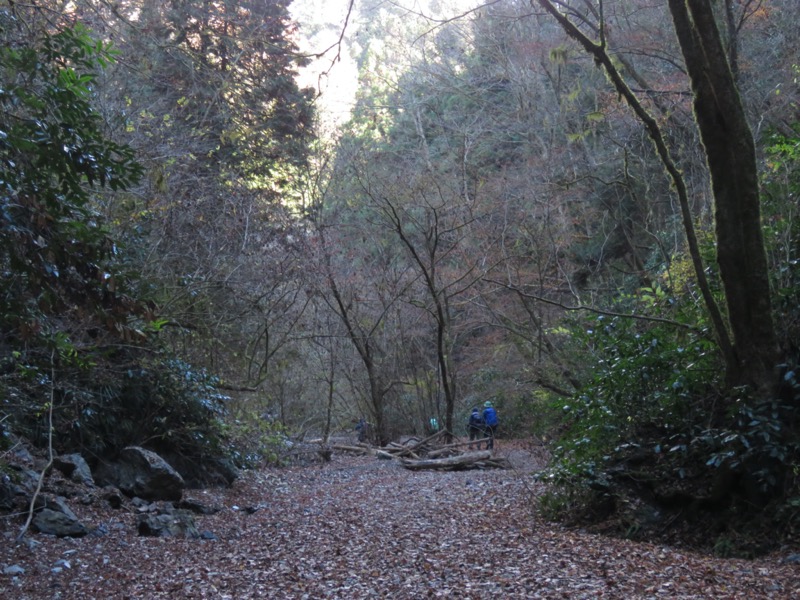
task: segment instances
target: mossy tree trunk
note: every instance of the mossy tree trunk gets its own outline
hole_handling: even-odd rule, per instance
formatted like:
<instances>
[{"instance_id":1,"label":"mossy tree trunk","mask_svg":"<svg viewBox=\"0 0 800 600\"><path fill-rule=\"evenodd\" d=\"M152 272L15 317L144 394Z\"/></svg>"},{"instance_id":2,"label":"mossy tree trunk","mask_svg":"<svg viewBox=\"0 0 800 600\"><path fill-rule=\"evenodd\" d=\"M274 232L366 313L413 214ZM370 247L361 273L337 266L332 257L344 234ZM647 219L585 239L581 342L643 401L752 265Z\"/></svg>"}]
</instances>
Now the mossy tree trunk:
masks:
<instances>
[{"instance_id":1,"label":"mossy tree trunk","mask_svg":"<svg viewBox=\"0 0 800 600\"><path fill-rule=\"evenodd\" d=\"M710 0L669 0L669 6L692 86L694 98L694 109L710 172L715 203L717 258L724 289L737 364L728 368L728 384L748 384L767 392L772 385L777 353L777 343L772 317L767 260L761 227L759 185L754 141L714 16Z\"/></svg>"}]
</instances>

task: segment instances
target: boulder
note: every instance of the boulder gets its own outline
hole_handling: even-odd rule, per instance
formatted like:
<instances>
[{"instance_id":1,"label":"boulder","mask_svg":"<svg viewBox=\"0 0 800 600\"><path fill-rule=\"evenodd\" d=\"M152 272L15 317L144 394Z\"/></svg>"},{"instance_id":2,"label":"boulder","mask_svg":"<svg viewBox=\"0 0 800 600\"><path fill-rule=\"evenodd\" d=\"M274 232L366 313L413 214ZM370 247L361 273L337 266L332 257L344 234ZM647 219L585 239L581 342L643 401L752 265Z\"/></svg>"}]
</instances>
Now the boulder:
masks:
<instances>
[{"instance_id":1,"label":"boulder","mask_svg":"<svg viewBox=\"0 0 800 600\"><path fill-rule=\"evenodd\" d=\"M195 539L199 539L201 535L196 526L192 515L186 511L175 511L170 514L150 515L141 515L138 520L138 532L140 536L167 537L185 537Z\"/></svg>"},{"instance_id":2,"label":"boulder","mask_svg":"<svg viewBox=\"0 0 800 600\"><path fill-rule=\"evenodd\" d=\"M95 485L89 465L80 454L74 453L54 458L53 465L73 482L93 487Z\"/></svg>"},{"instance_id":3,"label":"boulder","mask_svg":"<svg viewBox=\"0 0 800 600\"><path fill-rule=\"evenodd\" d=\"M103 489L102 498L107 502L110 507L114 509L118 509L122 507L123 503L123 498L122 494L119 489L113 486L108 486Z\"/></svg>"},{"instance_id":4,"label":"boulder","mask_svg":"<svg viewBox=\"0 0 800 600\"><path fill-rule=\"evenodd\" d=\"M0 478L0 511L12 511L15 507L15 502L19 487L12 483L9 477L2 475Z\"/></svg>"},{"instance_id":5,"label":"boulder","mask_svg":"<svg viewBox=\"0 0 800 600\"><path fill-rule=\"evenodd\" d=\"M239 477L239 472L235 465L228 459L224 457L206 456L201 458L172 455L164 455L164 457L186 480L187 488L201 488L211 486L229 486Z\"/></svg>"},{"instance_id":6,"label":"boulder","mask_svg":"<svg viewBox=\"0 0 800 600\"><path fill-rule=\"evenodd\" d=\"M8 480L14 489L16 494L31 496L37 487L40 474L33 470L25 468L11 462L8 466Z\"/></svg>"},{"instance_id":7,"label":"boulder","mask_svg":"<svg viewBox=\"0 0 800 600\"><path fill-rule=\"evenodd\" d=\"M72 520L78 521L76 516L67 503L65 498L60 496L53 497L46 494L41 494L36 497L34 504L34 508L39 509L49 509L49 510L62 513Z\"/></svg>"},{"instance_id":8,"label":"boulder","mask_svg":"<svg viewBox=\"0 0 800 600\"><path fill-rule=\"evenodd\" d=\"M140 447L132 446L123 449L117 460L112 463L102 463L95 472L95 479L102 485L109 485L117 487L121 492L130 497L138 497L150 500L158 500L177 501L181 499L185 485L183 478L174 468L156 453Z\"/></svg>"},{"instance_id":9,"label":"boulder","mask_svg":"<svg viewBox=\"0 0 800 600\"><path fill-rule=\"evenodd\" d=\"M176 505L176 508L187 510L193 513L203 515L210 515L215 514L220 511L220 508L215 506L208 506L192 499L185 499Z\"/></svg>"},{"instance_id":10,"label":"boulder","mask_svg":"<svg viewBox=\"0 0 800 600\"><path fill-rule=\"evenodd\" d=\"M0 511L9 512L19 510L24 506L29 505L34 491L37 486L39 475L32 470L21 468L14 464L9 464L6 472L0 472Z\"/></svg>"},{"instance_id":11,"label":"boulder","mask_svg":"<svg viewBox=\"0 0 800 600\"><path fill-rule=\"evenodd\" d=\"M217 458L213 460L212 459L210 467L219 477L221 477L225 484L229 486L235 482L239 476L239 470L230 459L224 458Z\"/></svg>"},{"instance_id":12,"label":"boulder","mask_svg":"<svg viewBox=\"0 0 800 600\"><path fill-rule=\"evenodd\" d=\"M32 521L32 525L35 530L43 533L60 537L84 537L88 532L87 527L76 518L55 510L48 508L44 508L36 513Z\"/></svg>"}]
</instances>

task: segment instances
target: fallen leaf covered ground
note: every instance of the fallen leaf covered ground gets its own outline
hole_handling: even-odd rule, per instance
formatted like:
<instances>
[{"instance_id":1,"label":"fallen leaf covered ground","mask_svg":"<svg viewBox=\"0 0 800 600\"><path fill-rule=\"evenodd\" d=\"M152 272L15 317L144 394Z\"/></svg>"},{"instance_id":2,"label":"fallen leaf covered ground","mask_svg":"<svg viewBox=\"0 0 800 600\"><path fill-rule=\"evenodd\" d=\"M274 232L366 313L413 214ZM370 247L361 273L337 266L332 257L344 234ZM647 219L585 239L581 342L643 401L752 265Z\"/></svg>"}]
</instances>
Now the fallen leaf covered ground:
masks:
<instances>
[{"instance_id":1,"label":"fallen leaf covered ground","mask_svg":"<svg viewBox=\"0 0 800 600\"><path fill-rule=\"evenodd\" d=\"M785 561L785 553L750 561L713 558L664 546L616 539L565 529L536 517L531 501L542 489L529 476L538 466L534 454L517 445L500 448L516 469L454 472L407 471L396 461L338 455L322 466L249 471L230 489L192 490L185 495L205 505L222 509L215 514L196 517L198 528L216 539L189 539L138 537L133 507L114 510L98 501L72 507L80 518L103 533L76 539L29 534L26 541L15 542L21 521L4 519L0 568L19 567L25 573L0 575L0 598L18 599L283 598L287 599L432 598L626 598L706 598L721 599L800 598L800 565Z\"/></svg>"}]
</instances>

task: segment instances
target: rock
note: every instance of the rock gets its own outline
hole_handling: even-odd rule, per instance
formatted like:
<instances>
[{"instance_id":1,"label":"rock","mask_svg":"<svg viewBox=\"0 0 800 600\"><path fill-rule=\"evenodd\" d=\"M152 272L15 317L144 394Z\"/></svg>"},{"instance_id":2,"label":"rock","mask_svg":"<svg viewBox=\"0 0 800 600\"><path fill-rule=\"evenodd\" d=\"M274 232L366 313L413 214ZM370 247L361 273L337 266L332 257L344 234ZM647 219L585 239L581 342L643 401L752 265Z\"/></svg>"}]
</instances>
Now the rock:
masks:
<instances>
[{"instance_id":1,"label":"rock","mask_svg":"<svg viewBox=\"0 0 800 600\"><path fill-rule=\"evenodd\" d=\"M793 553L783 558L781 561L782 564L791 564L800 565L800 554L795 554Z\"/></svg>"},{"instance_id":2,"label":"rock","mask_svg":"<svg viewBox=\"0 0 800 600\"><path fill-rule=\"evenodd\" d=\"M230 459L218 458L212 461L211 468L222 478L226 485L231 486L239 476L239 471Z\"/></svg>"},{"instance_id":3,"label":"rock","mask_svg":"<svg viewBox=\"0 0 800 600\"><path fill-rule=\"evenodd\" d=\"M12 446L9 452L13 461L18 464L23 464L28 466L32 466L36 463L35 458L20 438L13 436L11 438Z\"/></svg>"},{"instance_id":4,"label":"rock","mask_svg":"<svg viewBox=\"0 0 800 600\"><path fill-rule=\"evenodd\" d=\"M103 537L109 533L109 529L106 525L102 523L96 527L89 532L89 535L93 537Z\"/></svg>"},{"instance_id":5,"label":"rock","mask_svg":"<svg viewBox=\"0 0 800 600\"><path fill-rule=\"evenodd\" d=\"M123 498L121 492L116 488L112 486L109 486L103 489L103 499L108 503L110 507L114 509L118 509L122 507L123 503Z\"/></svg>"},{"instance_id":6,"label":"rock","mask_svg":"<svg viewBox=\"0 0 800 600\"><path fill-rule=\"evenodd\" d=\"M53 465L73 482L93 487L95 484L89 465L80 454L75 453L56 457L53 462Z\"/></svg>"},{"instance_id":7,"label":"rock","mask_svg":"<svg viewBox=\"0 0 800 600\"><path fill-rule=\"evenodd\" d=\"M187 483L187 487L196 487L219 486L228 487L239 477L239 471L231 461L223 457L205 457L201 460L189 459L185 457L173 455L165 455L164 458L183 476Z\"/></svg>"},{"instance_id":8,"label":"rock","mask_svg":"<svg viewBox=\"0 0 800 600\"><path fill-rule=\"evenodd\" d=\"M179 509L183 509L188 510L196 514L207 515L211 515L220 511L220 507L209 507L195 500L185 499L180 502L175 506Z\"/></svg>"},{"instance_id":9,"label":"rock","mask_svg":"<svg viewBox=\"0 0 800 600\"><path fill-rule=\"evenodd\" d=\"M123 449L117 461L110 463L102 463L95 473L97 481L103 485L114 485L126 495L132 497L136 496L148 500L161 500L176 501L181 499L185 484L184 480L176 470L156 453L140 447L131 446Z\"/></svg>"},{"instance_id":10,"label":"rock","mask_svg":"<svg viewBox=\"0 0 800 600\"><path fill-rule=\"evenodd\" d=\"M137 497L133 497L131 501L131 505L135 508L138 513L158 513L169 512L161 510L161 506L156 502L154 502Z\"/></svg>"},{"instance_id":11,"label":"rock","mask_svg":"<svg viewBox=\"0 0 800 600\"><path fill-rule=\"evenodd\" d=\"M3 475L3 481L7 484L14 495L31 497L38 484L40 474L30 469L23 468L13 463L8 463L8 473Z\"/></svg>"},{"instance_id":12,"label":"rock","mask_svg":"<svg viewBox=\"0 0 800 600\"><path fill-rule=\"evenodd\" d=\"M84 537L88 532L87 527L75 518L69 516L64 513L48 508L44 508L36 513L31 524L35 530L45 534L54 535L58 537Z\"/></svg>"},{"instance_id":13,"label":"rock","mask_svg":"<svg viewBox=\"0 0 800 600\"><path fill-rule=\"evenodd\" d=\"M18 565L12 565L4 568L3 570L3 574L8 576L12 576L23 575L26 570Z\"/></svg>"},{"instance_id":14,"label":"rock","mask_svg":"<svg viewBox=\"0 0 800 600\"><path fill-rule=\"evenodd\" d=\"M0 479L0 510L5 511L12 511L16 504L15 500L17 495L17 491L18 487L11 483L10 479L7 475L3 475Z\"/></svg>"},{"instance_id":15,"label":"rock","mask_svg":"<svg viewBox=\"0 0 800 600\"><path fill-rule=\"evenodd\" d=\"M196 539L201 537L191 514L185 511L176 511L172 514L150 515L141 515L138 520L138 532L140 536L167 537L185 537Z\"/></svg>"},{"instance_id":16,"label":"rock","mask_svg":"<svg viewBox=\"0 0 800 600\"><path fill-rule=\"evenodd\" d=\"M53 511L62 513L71 519L77 521L77 517L66 502L66 499L62 497L51 497L42 493L35 499L34 508L39 509L49 509Z\"/></svg>"}]
</instances>

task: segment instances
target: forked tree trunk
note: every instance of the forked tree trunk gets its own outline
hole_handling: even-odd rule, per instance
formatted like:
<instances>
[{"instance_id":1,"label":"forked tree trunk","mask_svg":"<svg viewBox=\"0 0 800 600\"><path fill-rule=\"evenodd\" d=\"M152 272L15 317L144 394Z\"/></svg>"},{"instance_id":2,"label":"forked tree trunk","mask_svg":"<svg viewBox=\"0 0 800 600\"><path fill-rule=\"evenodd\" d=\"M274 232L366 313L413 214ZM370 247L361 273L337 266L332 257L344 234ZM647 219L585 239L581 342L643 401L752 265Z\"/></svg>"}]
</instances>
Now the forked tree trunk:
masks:
<instances>
[{"instance_id":1,"label":"forked tree trunk","mask_svg":"<svg viewBox=\"0 0 800 600\"><path fill-rule=\"evenodd\" d=\"M669 0L669 6L694 92L695 113L711 176L715 203L717 255L728 310L727 324L709 289L695 236L685 183L671 156L659 127L627 85L608 53L604 42L602 26L600 43L593 42L572 23L567 15L559 11L551 0L531 0L537 2L559 22L567 33L581 44L606 71L618 92L623 96L645 126L677 190L690 253L698 282L725 361L727 385L750 385L763 395L771 393L774 382L773 374L777 357L777 342L772 317L767 260L761 230L759 189L754 142L714 18L710 0Z\"/></svg>"}]
</instances>

